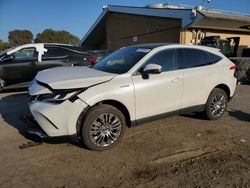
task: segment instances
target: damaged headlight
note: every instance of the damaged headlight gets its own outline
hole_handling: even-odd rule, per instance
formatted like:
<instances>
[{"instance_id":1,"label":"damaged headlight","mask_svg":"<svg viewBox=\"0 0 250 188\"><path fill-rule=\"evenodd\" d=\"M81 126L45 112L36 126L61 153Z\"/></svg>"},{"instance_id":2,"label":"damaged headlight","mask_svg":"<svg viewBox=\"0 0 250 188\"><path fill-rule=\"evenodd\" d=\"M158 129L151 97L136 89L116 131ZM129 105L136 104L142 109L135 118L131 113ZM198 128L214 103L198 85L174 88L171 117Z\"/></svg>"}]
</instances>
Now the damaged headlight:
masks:
<instances>
[{"instance_id":1,"label":"damaged headlight","mask_svg":"<svg viewBox=\"0 0 250 188\"><path fill-rule=\"evenodd\" d=\"M43 94L35 96L32 96L32 100L42 101L45 102L49 102L60 103L66 100L73 102L78 98L77 95L85 91L88 88L83 88L85 89L75 90L77 91L68 90L54 91L53 93L47 94Z\"/></svg>"}]
</instances>

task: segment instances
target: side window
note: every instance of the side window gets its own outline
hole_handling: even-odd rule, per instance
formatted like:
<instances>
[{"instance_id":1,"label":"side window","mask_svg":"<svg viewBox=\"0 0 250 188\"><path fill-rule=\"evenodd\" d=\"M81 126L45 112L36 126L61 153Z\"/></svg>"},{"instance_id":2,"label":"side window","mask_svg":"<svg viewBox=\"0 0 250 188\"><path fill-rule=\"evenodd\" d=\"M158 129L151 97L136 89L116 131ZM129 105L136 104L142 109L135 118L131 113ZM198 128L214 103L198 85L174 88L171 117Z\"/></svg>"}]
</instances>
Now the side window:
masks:
<instances>
[{"instance_id":1,"label":"side window","mask_svg":"<svg viewBox=\"0 0 250 188\"><path fill-rule=\"evenodd\" d=\"M211 53L207 52L208 58L208 62L206 63L211 64L213 64L221 60L222 58L221 57Z\"/></svg>"},{"instance_id":2,"label":"side window","mask_svg":"<svg viewBox=\"0 0 250 188\"><path fill-rule=\"evenodd\" d=\"M45 55L44 53L43 58L53 58L60 57L68 55L69 54L65 52L67 51L61 48L55 47L44 47L49 51L45 52Z\"/></svg>"},{"instance_id":3,"label":"side window","mask_svg":"<svg viewBox=\"0 0 250 188\"><path fill-rule=\"evenodd\" d=\"M189 68L202 66L207 65L207 59L208 57L206 52L202 50L196 49L185 48L181 50L182 52L182 63L184 68Z\"/></svg>"},{"instance_id":4,"label":"side window","mask_svg":"<svg viewBox=\"0 0 250 188\"><path fill-rule=\"evenodd\" d=\"M169 50L165 50L160 52L156 54L151 58L147 61L145 65L150 64L157 64L161 66L162 66L162 72L174 70L176 70L180 68L178 61L178 57L177 50L173 49Z\"/></svg>"},{"instance_id":5,"label":"side window","mask_svg":"<svg viewBox=\"0 0 250 188\"><path fill-rule=\"evenodd\" d=\"M17 51L11 54L12 55L14 56L16 60L27 59L33 59L37 57L37 53L35 48L24 48L22 49Z\"/></svg>"}]
</instances>

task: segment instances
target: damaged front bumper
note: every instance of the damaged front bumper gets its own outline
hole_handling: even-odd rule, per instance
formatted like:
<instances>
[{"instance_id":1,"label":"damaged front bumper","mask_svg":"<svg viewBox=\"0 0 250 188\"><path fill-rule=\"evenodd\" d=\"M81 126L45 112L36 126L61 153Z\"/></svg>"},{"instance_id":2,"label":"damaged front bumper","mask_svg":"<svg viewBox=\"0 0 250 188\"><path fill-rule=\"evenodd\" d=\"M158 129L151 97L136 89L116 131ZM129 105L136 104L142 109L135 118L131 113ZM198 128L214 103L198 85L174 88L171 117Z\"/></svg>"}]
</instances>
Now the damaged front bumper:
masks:
<instances>
[{"instance_id":1,"label":"damaged front bumper","mask_svg":"<svg viewBox=\"0 0 250 188\"><path fill-rule=\"evenodd\" d=\"M30 111L34 119L39 125L41 129L47 134L45 135L38 131L34 131L35 134L41 137L48 135L50 137L55 137L75 135L77 132L77 127L76 129L77 121L78 119L83 110L87 108L88 106L86 103L79 99L75 100L77 101L71 102L68 100L66 100L59 104L55 103L39 101L32 101L29 106L30 107Z\"/></svg>"}]
</instances>

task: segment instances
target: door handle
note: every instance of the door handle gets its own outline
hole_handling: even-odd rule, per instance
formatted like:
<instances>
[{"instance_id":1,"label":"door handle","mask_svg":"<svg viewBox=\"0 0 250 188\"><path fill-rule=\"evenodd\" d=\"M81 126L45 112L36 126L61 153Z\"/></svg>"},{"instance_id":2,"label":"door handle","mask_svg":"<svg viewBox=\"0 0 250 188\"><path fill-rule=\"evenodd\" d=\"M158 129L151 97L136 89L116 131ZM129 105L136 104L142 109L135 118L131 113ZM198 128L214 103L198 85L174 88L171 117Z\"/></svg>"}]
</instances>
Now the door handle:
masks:
<instances>
[{"instance_id":1,"label":"door handle","mask_svg":"<svg viewBox=\"0 0 250 188\"><path fill-rule=\"evenodd\" d=\"M174 78L172 81L172 83L176 83L182 80L181 79L180 77L176 77L178 78Z\"/></svg>"}]
</instances>

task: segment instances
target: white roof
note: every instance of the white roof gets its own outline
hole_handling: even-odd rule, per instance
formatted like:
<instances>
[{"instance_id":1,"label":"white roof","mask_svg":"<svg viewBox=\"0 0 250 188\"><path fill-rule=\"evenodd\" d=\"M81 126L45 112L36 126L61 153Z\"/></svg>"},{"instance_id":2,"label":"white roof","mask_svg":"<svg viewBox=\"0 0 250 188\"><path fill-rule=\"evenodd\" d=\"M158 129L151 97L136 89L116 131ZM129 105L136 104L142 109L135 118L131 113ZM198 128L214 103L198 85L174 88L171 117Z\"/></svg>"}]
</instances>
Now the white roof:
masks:
<instances>
[{"instance_id":1,"label":"white roof","mask_svg":"<svg viewBox=\"0 0 250 188\"><path fill-rule=\"evenodd\" d=\"M12 49L7 52L8 55L13 53L24 48L32 48L32 47L37 49L38 48L42 46L43 48L45 44L46 45L50 45L65 46L74 46L69 44L55 43L29 43L31 44L26 44L17 46L12 48Z\"/></svg>"}]
</instances>

